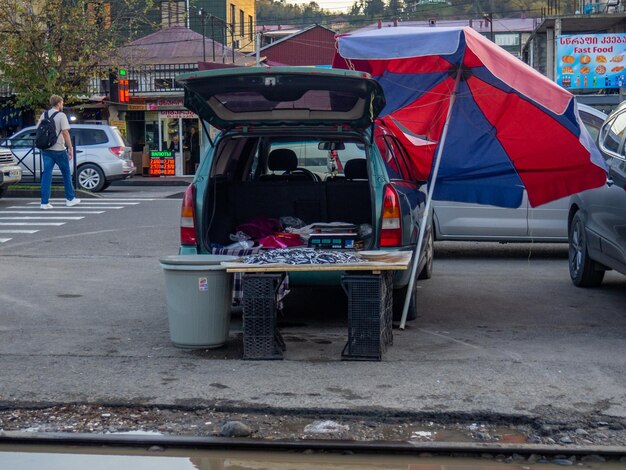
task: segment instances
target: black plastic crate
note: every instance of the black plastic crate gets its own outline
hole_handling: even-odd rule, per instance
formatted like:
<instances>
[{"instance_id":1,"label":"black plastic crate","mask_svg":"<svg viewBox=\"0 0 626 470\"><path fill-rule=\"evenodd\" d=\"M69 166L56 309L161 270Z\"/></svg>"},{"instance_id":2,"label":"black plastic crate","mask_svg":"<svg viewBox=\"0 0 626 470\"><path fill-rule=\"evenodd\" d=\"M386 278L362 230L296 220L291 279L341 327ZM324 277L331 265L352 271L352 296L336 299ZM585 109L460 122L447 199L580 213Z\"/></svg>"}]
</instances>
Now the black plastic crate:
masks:
<instances>
[{"instance_id":1,"label":"black plastic crate","mask_svg":"<svg viewBox=\"0 0 626 470\"><path fill-rule=\"evenodd\" d=\"M277 310L277 292L283 278L283 274L245 274L242 279L243 301L243 359L254 360L283 359L282 352L285 348L284 342L278 330L276 318Z\"/></svg>"},{"instance_id":2,"label":"black plastic crate","mask_svg":"<svg viewBox=\"0 0 626 470\"><path fill-rule=\"evenodd\" d=\"M382 354L393 340L392 327L392 281L391 272L385 271L379 275L342 275L342 285L348 297L348 340L342 352L342 359L351 360L381 360Z\"/></svg>"}]
</instances>

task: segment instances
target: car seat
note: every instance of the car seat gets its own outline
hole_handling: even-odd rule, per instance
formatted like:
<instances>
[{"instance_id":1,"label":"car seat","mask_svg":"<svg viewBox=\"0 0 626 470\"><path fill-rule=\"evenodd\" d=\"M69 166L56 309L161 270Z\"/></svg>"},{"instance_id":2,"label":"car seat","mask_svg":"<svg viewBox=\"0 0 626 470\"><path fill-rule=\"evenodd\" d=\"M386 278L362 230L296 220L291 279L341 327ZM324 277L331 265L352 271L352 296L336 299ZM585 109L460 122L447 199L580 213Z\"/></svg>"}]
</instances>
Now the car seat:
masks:
<instances>
[{"instance_id":1,"label":"car seat","mask_svg":"<svg viewBox=\"0 0 626 470\"><path fill-rule=\"evenodd\" d=\"M271 174L261 175L259 179L265 181L291 181L295 180L316 181L318 180L315 174L304 168L298 168L298 159L296 154L293 150L286 148L279 148L271 151L268 157L268 168L272 173ZM281 174L275 174L274 172L284 172Z\"/></svg>"}]
</instances>

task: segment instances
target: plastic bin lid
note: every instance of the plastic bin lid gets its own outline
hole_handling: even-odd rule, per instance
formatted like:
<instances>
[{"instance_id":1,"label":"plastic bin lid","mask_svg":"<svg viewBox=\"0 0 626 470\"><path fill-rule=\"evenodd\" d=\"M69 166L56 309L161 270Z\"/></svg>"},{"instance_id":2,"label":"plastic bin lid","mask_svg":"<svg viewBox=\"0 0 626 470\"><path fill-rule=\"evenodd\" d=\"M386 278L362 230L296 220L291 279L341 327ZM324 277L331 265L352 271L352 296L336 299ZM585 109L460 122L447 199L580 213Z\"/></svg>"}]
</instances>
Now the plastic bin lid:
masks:
<instances>
[{"instance_id":1,"label":"plastic bin lid","mask_svg":"<svg viewBox=\"0 0 626 470\"><path fill-rule=\"evenodd\" d=\"M238 259L238 257L229 255L215 255L208 254L204 255L177 255L167 256L159 259L160 263L164 265L172 265L179 266L183 265L190 266L205 266L218 265L222 262L234 261Z\"/></svg>"}]
</instances>

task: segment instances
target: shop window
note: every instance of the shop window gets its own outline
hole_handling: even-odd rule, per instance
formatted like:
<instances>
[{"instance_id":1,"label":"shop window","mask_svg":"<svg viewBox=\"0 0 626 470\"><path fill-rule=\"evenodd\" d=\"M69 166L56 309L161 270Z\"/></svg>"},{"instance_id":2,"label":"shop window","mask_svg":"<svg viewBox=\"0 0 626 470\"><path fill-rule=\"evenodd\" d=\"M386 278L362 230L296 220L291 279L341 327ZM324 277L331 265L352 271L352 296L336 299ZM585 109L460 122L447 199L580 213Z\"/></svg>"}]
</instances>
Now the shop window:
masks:
<instances>
[{"instance_id":1,"label":"shop window","mask_svg":"<svg viewBox=\"0 0 626 470\"><path fill-rule=\"evenodd\" d=\"M155 90L170 90L174 88L174 79L172 78L155 78L154 81L154 86Z\"/></svg>"}]
</instances>

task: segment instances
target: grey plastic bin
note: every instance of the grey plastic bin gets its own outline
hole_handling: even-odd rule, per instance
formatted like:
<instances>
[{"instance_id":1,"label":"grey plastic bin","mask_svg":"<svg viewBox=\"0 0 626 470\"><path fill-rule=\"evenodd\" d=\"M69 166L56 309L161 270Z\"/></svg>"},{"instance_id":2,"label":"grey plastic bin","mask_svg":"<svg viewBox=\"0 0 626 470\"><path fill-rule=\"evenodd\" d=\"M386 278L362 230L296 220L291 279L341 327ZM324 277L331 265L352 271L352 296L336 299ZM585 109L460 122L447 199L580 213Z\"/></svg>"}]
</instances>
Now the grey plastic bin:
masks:
<instances>
[{"instance_id":1,"label":"grey plastic bin","mask_svg":"<svg viewBox=\"0 0 626 470\"><path fill-rule=\"evenodd\" d=\"M165 291L171 341L177 346L183 348L214 348L222 346L228 340L232 297L232 275L227 273L224 267L219 264L223 261L233 261L237 257L222 255L178 255L165 257L159 260L165 274Z\"/></svg>"}]
</instances>

